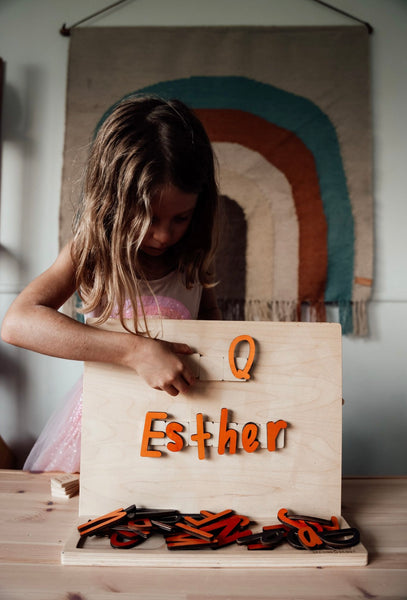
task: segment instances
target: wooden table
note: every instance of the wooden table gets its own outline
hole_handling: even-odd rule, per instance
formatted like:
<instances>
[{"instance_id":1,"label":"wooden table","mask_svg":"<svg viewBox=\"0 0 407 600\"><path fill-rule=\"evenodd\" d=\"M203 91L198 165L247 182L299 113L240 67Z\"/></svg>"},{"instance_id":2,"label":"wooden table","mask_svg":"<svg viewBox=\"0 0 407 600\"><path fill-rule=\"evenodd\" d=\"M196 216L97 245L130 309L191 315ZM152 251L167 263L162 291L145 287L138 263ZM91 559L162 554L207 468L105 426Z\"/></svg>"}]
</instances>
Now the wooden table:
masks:
<instances>
[{"instance_id":1,"label":"wooden table","mask_svg":"<svg viewBox=\"0 0 407 600\"><path fill-rule=\"evenodd\" d=\"M303 598L317 599L342 598L391 598L399 600L407 597L407 478L344 478L343 483L343 515L349 523L360 529L363 542L369 553L368 567L287 568L259 569L182 569L182 555L179 556L179 568L173 569L158 568L90 567L62 566L60 562L61 550L77 519L78 499L56 500L50 496L50 474L35 474L3 470L0 475L0 599L6 600L36 599L40 600L57 599L66 600L115 599L119 596L130 599L176 599L201 600L209 598L216 600L236 599Z\"/></svg>"}]
</instances>

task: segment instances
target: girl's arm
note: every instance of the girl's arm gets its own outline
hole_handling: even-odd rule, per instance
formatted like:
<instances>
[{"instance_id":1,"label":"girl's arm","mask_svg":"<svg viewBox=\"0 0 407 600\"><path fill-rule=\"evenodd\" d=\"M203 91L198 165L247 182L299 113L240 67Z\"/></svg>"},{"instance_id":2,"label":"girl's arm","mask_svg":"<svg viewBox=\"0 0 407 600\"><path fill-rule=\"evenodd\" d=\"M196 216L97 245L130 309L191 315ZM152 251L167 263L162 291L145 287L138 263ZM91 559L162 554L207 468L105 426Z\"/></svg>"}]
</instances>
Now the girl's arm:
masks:
<instances>
[{"instance_id":1,"label":"girl's arm","mask_svg":"<svg viewBox=\"0 0 407 600\"><path fill-rule=\"evenodd\" d=\"M199 311L198 315L198 319L203 320L221 320L221 312L218 307L215 293L214 288L203 288Z\"/></svg>"},{"instance_id":2,"label":"girl's arm","mask_svg":"<svg viewBox=\"0 0 407 600\"><path fill-rule=\"evenodd\" d=\"M108 331L82 324L57 311L75 291L74 271L69 243L62 251L52 266L28 285L15 300L8 311L2 325L1 335L5 342L44 354L72 360L104 362L125 366L132 368L153 388L163 390L174 397L180 392L185 393L194 380L193 375L177 354L188 354L193 351L185 344L170 343L132 334Z\"/></svg>"}]
</instances>

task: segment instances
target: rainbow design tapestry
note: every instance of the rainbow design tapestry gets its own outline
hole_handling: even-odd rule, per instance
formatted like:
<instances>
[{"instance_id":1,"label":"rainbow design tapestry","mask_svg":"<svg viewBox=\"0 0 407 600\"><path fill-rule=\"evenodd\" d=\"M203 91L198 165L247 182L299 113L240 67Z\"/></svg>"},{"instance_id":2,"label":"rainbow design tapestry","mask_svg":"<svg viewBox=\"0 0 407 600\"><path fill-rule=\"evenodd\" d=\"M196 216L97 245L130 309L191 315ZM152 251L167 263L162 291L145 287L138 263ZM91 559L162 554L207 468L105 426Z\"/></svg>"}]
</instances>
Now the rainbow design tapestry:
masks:
<instances>
[{"instance_id":1,"label":"rainbow design tapestry","mask_svg":"<svg viewBox=\"0 0 407 600\"><path fill-rule=\"evenodd\" d=\"M371 176L372 146L369 76L369 36L364 27L170 27L76 28L71 34L68 79L66 129L60 222L60 244L68 240L74 208L80 196L80 175L95 128L103 115L121 98L142 93L181 99L198 113L211 139L217 159L223 207L222 239L217 258L218 301L225 319L252 320L326 320L327 307L336 305L344 334L364 335L368 334L367 303L371 296L373 277L373 209Z\"/></svg>"}]
</instances>

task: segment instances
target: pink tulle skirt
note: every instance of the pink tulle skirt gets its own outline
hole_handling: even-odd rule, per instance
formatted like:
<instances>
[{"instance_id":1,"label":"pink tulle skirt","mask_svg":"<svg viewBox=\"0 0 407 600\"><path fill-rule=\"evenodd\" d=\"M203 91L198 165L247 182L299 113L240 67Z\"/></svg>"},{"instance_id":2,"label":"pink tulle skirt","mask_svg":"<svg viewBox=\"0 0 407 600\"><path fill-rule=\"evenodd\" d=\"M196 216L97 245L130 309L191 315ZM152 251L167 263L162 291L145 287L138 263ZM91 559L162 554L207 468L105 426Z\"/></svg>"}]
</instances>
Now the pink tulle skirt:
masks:
<instances>
[{"instance_id":1,"label":"pink tulle skirt","mask_svg":"<svg viewBox=\"0 0 407 600\"><path fill-rule=\"evenodd\" d=\"M81 425L83 380L82 376L66 397L61 407L56 410L45 426L27 458L22 470L29 471L57 471L71 473L80 472Z\"/></svg>"},{"instance_id":2,"label":"pink tulle skirt","mask_svg":"<svg viewBox=\"0 0 407 600\"><path fill-rule=\"evenodd\" d=\"M80 472L81 427L83 382L82 377L73 388L63 403L61 408L57 409L48 421L27 458L23 467L24 471L56 471L72 473ZM143 296L143 304L146 314L151 317L161 316L174 319L191 319L191 313L182 303L171 297L159 296L155 298ZM126 303L124 313L125 318L132 318L133 312L130 303ZM197 317L200 296L198 297L193 318ZM112 317L118 316L113 312Z\"/></svg>"}]
</instances>

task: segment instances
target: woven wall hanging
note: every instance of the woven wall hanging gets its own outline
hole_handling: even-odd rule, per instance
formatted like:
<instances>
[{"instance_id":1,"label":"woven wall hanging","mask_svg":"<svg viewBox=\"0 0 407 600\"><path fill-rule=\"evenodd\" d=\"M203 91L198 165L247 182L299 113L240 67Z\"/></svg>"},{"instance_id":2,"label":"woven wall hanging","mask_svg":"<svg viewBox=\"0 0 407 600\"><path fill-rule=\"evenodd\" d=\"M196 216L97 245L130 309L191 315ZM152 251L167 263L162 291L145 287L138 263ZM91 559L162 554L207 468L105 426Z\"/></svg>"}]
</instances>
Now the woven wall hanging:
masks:
<instances>
[{"instance_id":1,"label":"woven wall hanging","mask_svg":"<svg viewBox=\"0 0 407 600\"><path fill-rule=\"evenodd\" d=\"M372 141L369 78L369 34L364 26L335 27L151 27L77 28L71 33L68 78L66 129L60 223L60 240L62 245L70 236L72 216L80 195L81 175L94 130L102 115L121 98L138 92L180 99L196 110L211 137L219 164L220 184L226 221L217 266L220 283L216 290L224 319L300 320L302 306L309 306L308 317L316 321L326 320L326 305L337 305L344 334L366 335L368 330L366 305L371 295L373 275L373 208L371 182Z\"/></svg>"}]
</instances>

